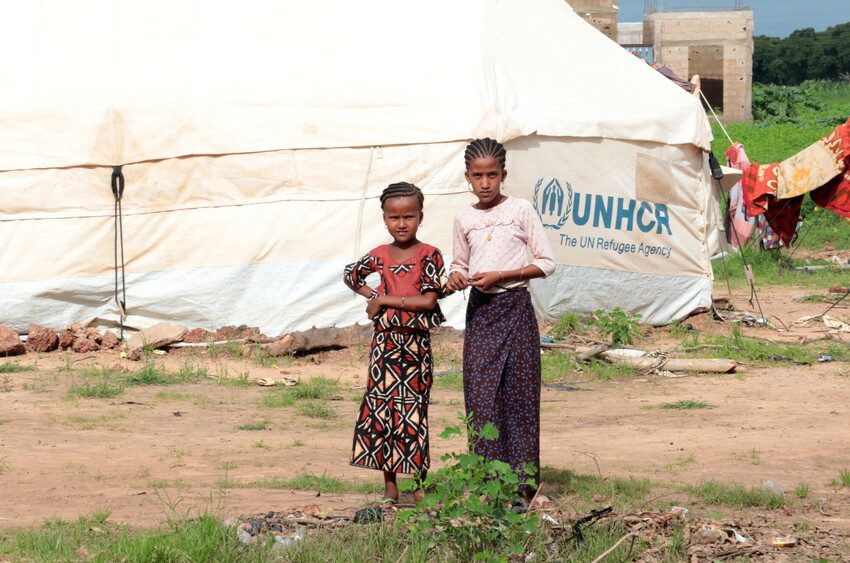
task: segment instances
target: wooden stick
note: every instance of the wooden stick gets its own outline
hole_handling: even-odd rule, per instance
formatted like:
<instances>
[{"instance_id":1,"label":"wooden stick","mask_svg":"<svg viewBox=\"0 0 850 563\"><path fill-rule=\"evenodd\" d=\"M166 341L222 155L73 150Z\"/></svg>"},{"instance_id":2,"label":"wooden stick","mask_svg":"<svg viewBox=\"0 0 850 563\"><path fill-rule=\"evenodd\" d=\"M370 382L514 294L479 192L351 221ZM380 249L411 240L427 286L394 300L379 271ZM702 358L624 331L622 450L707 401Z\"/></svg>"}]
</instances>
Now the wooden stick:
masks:
<instances>
[{"instance_id":1,"label":"wooden stick","mask_svg":"<svg viewBox=\"0 0 850 563\"><path fill-rule=\"evenodd\" d=\"M579 352L575 358L579 361L585 361L602 353L608 350L610 346L603 344L592 346L587 348L581 347L576 349L577 352Z\"/></svg>"},{"instance_id":2,"label":"wooden stick","mask_svg":"<svg viewBox=\"0 0 850 563\"><path fill-rule=\"evenodd\" d=\"M564 343L555 343L541 342L540 344L541 348L564 349L572 350L576 350L576 346Z\"/></svg>"},{"instance_id":3,"label":"wooden stick","mask_svg":"<svg viewBox=\"0 0 850 563\"><path fill-rule=\"evenodd\" d=\"M737 361L730 359L668 359L648 357L631 357L614 354L609 351L599 355L609 363L628 365L640 369L657 369L675 372L689 372L732 373L737 366Z\"/></svg>"},{"instance_id":4,"label":"wooden stick","mask_svg":"<svg viewBox=\"0 0 850 563\"><path fill-rule=\"evenodd\" d=\"M632 537L637 537L637 534L630 532L621 538L612 546L595 559L594 559L592 563L599 563L607 557L616 550L616 548L626 540Z\"/></svg>"}]
</instances>

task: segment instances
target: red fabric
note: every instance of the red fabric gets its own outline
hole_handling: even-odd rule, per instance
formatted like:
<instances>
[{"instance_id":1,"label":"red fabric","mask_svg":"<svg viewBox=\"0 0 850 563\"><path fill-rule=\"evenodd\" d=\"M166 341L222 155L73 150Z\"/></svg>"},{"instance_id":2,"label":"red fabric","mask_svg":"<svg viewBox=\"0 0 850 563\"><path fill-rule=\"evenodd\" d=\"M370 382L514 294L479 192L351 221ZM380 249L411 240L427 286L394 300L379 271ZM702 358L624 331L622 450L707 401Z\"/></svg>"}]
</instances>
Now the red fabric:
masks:
<instances>
[{"instance_id":1,"label":"red fabric","mask_svg":"<svg viewBox=\"0 0 850 563\"><path fill-rule=\"evenodd\" d=\"M846 218L850 218L850 156L845 161L845 171L823 186L809 193L814 203L841 215Z\"/></svg>"},{"instance_id":2,"label":"red fabric","mask_svg":"<svg viewBox=\"0 0 850 563\"><path fill-rule=\"evenodd\" d=\"M742 180L743 193L746 209L749 216L763 215L773 231L786 246L790 244L793 239L800 214L803 196L799 196L781 201L776 199L777 178L776 171L779 163L763 165L752 163L745 171Z\"/></svg>"}]
</instances>

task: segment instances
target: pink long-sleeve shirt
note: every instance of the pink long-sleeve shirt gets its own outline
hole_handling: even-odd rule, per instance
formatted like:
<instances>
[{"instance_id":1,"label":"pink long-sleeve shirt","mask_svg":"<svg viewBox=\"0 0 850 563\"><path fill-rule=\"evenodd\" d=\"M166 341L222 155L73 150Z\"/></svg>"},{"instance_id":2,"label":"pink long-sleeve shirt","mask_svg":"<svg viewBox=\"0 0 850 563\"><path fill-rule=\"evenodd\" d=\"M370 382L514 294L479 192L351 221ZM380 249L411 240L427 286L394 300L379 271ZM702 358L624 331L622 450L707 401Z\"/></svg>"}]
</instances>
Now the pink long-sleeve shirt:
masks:
<instances>
[{"instance_id":1,"label":"pink long-sleeve shirt","mask_svg":"<svg viewBox=\"0 0 850 563\"><path fill-rule=\"evenodd\" d=\"M518 269L531 265L537 265L547 277L555 271L555 264L552 250L543 226L531 203L521 198L507 197L502 203L486 210L478 209L471 205L457 214L454 223L453 258L449 272L458 272L467 277L473 274L489 271L504 271ZM528 279L503 284L499 287L494 287L488 292L495 293L518 287L528 287Z\"/></svg>"}]
</instances>

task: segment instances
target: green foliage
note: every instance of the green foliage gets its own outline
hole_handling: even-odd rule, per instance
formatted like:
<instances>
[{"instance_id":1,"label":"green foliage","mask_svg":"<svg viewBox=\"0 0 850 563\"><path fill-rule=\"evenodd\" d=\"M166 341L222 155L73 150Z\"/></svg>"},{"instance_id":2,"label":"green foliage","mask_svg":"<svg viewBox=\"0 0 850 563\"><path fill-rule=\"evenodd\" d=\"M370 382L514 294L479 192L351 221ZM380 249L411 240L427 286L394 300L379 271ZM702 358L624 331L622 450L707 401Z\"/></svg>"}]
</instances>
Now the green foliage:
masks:
<instances>
[{"instance_id":1,"label":"green foliage","mask_svg":"<svg viewBox=\"0 0 850 563\"><path fill-rule=\"evenodd\" d=\"M35 367L31 365L23 365L17 362L7 362L0 364L0 373L14 373L30 371L34 371Z\"/></svg>"},{"instance_id":2,"label":"green foliage","mask_svg":"<svg viewBox=\"0 0 850 563\"><path fill-rule=\"evenodd\" d=\"M551 334L556 340L561 340L570 334L575 333L582 334L586 332L586 327L580 315L574 312L568 312L561 316L557 323L552 329Z\"/></svg>"},{"instance_id":3,"label":"green foliage","mask_svg":"<svg viewBox=\"0 0 850 563\"><path fill-rule=\"evenodd\" d=\"M807 498L810 494L810 485L804 483L800 483L795 490L795 494L798 498L802 499Z\"/></svg>"},{"instance_id":4,"label":"green foliage","mask_svg":"<svg viewBox=\"0 0 850 563\"><path fill-rule=\"evenodd\" d=\"M485 459L470 448L463 452L446 454L441 458L445 465L436 471L429 473L422 486L428 493L420 502L416 508L400 511L398 522L412 540L425 538L429 548L449 549L458 560L507 560L507 554L523 554L529 536L537 527L537 515L517 512L510 507L518 498L520 486L534 486L533 480L522 476L502 461ZM480 440L498 440L498 430L489 423L477 431L472 427L470 419L460 416L466 426L469 446ZM449 427L440 435L445 439L463 434L460 427ZM414 481L400 483L400 489L410 491L421 485ZM534 472L534 468L526 465L521 472L526 475Z\"/></svg>"},{"instance_id":5,"label":"green foliage","mask_svg":"<svg viewBox=\"0 0 850 563\"><path fill-rule=\"evenodd\" d=\"M246 423L235 427L240 430L251 431L255 431L264 430L269 428L270 422L268 419L263 419L258 421L250 423Z\"/></svg>"},{"instance_id":6,"label":"green foliage","mask_svg":"<svg viewBox=\"0 0 850 563\"><path fill-rule=\"evenodd\" d=\"M810 79L837 80L844 74L850 73L850 22L827 28L824 32L815 32L813 28L798 29L785 38L762 36L754 36L753 71L754 82L790 85L795 85Z\"/></svg>"},{"instance_id":7,"label":"green foliage","mask_svg":"<svg viewBox=\"0 0 850 563\"><path fill-rule=\"evenodd\" d=\"M84 372L82 381L73 383L69 385L68 392L68 397L97 398L111 398L121 394L124 390L124 384L118 378L116 374L105 368L100 370L94 369L88 370Z\"/></svg>"},{"instance_id":8,"label":"green foliage","mask_svg":"<svg viewBox=\"0 0 850 563\"><path fill-rule=\"evenodd\" d=\"M252 488L297 490L339 494L353 493L366 494L374 494L383 491L383 486L375 482L351 482L336 478L323 475L302 474L291 478L275 478L256 481L247 485Z\"/></svg>"},{"instance_id":9,"label":"green foliage","mask_svg":"<svg viewBox=\"0 0 850 563\"><path fill-rule=\"evenodd\" d=\"M730 336L720 335L707 335L703 338L705 343L716 347L705 352L719 358L728 358L756 362L780 362L789 360L779 359L781 357L800 362L814 362L816 352L813 348L790 344L783 344L760 339L746 337L742 335L740 325L734 324Z\"/></svg>"},{"instance_id":10,"label":"green foliage","mask_svg":"<svg viewBox=\"0 0 850 563\"><path fill-rule=\"evenodd\" d=\"M681 400L674 402L662 403L659 407L663 409L682 410L686 410L703 409L714 408L714 406L705 401L693 400Z\"/></svg>"},{"instance_id":11,"label":"green foliage","mask_svg":"<svg viewBox=\"0 0 850 563\"><path fill-rule=\"evenodd\" d=\"M433 381L434 386L438 388L456 391L463 391L463 378L461 372L452 370L448 373L442 373L439 375L435 375ZM362 398L362 394L357 400L360 401Z\"/></svg>"},{"instance_id":12,"label":"green foliage","mask_svg":"<svg viewBox=\"0 0 850 563\"><path fill-rule=\"evenodd\" d=\"M736 508L747 508L754 507L775 510L783 507L785 503L783 497L761 489L747 488L739 484L726 484L715 481L709 481L698 485L685 487L686 491L707 504L724 505Z\"/></svg>"},{"instance_id":13,"label":"green foliage","mask_svg":"<svg viewBox=\"0 0 850 563\"><path fill-rule=\"evenodd\" d=\"M309 418L313 418L328 419L333 418L337 415L334 410L320 403L314 402L305 402L298 405L298 413Z\"/></svg>"},{"instance_id":14,"label":"green foliage","mask_svg":"<svg viewBox=\"0 0 850 563\"><path fill-rule=\"evenodd\" d=\"M756 251L751 249L746 252L746 260L753 270L757 290L770 285L794 286L822 289L837 285L846 286L850 280L850 271L827 268L807 272L800 270L789 269L788 266L801 266L806 264L798 260L789 260L781 251ZM744 259L738 252L723 260L719 259L711 262L717 282L725 284L727 274L732 287L749 287L744 271ZM824 211L841 219L839 238L843 238L850 246L850 224L831 212ZM806 247L817 237L826 236L829 231L815 229L806 239ZM821 224L822 228L829 225Z\"/></svg>"},{"instance_id":15,"label":"green foliage","mask_svg":"<svg viewBox=\"0 0 850 563\"><path fill-rule=\"evenodd\" d=\"M597 310L595 313L595 322L601 334L606 337L610 337L612 343L615 347L630 344L640 333L640 327L638 322L641 317L641 314L628 315L618 307L611 311Z\"/></svg>"},{"instance_id":16,"label":"green foliage","mask_svg":"<svg viewBox=\"0 0 850 563\"><path fill-rule=\"evenodd\" d=\"M754 84L752 91L752 105L753 117L764 124L773 123L801 123L801 116L823 110L822 106L813 96L810 92L801 88L759 84Z\"/></svg>"},{"instance_id":17,"label":"green foliage","mask_svg":"<svg viewBox=\"0 0 850 563\"><path fill-rule=\"evenodd\" d=\"M294 386L284 388L282 393L296 399L333 400L339 391L340 386L338 381L322 376L301 382Z\"/></svg>"},{"instance_id":18,"label":"green foliage","mask_svg":"<svg viewBox=\"0 0 850 563\"><path fill-rule=\"evenodd\" d=\"M850 470L844 468L839 474L838 478L834 482L839 486L841 486L846 488L850 488Z\"/></svg>"}]
</instances>

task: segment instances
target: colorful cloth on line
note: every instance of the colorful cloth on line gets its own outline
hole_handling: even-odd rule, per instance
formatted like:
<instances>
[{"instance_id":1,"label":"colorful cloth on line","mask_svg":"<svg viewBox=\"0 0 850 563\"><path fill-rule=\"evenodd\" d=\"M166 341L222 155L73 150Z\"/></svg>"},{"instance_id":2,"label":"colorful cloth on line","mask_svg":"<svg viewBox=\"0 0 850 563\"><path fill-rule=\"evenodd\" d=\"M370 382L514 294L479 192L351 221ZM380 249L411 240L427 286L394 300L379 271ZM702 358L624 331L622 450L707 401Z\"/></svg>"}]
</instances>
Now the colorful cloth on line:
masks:
<instances>
[{"instance_id":1,"label":"colorful cloth on line","mask_svg":"<svg viewBox=\"0 0 850 563\"><path fill-rule=\"evenodd\" d=\"M535 471L524 475L539 483L539 449L541 370L539 344L539 331L529 292L524 288L494 294L481 292L472 288L467 310L464 344L463 373L464 395L467 416L471 416L473 428L478 429L491 422L499 431L498 439L490 441L479 439L474 444L475 452L487 458L504 461L520 473L525 463L533 464ZM528 495L533 492L525 486L521 493Z\"/></svg>"},{"instance_id":2,"label":"colorful cloth on line","mask_svg":"<svg viewBox=\"0 0 850 563\"><path fill-rule=\"evenodd\" d=\"M729 191L728 206L726 217L726 228L727 242L734 248L738 248L747 242L753 230L755 223L754 219L747 216L743 193L742 182L738 181ZM734 143L725 152L731 167L741 170L745 170L749 167L750 162L743 145L739 143Z\"/></svg>"},{"instance_id":3,"label":"colorful cloth on line","mask_svg":"<svg viewBox=\"0 0 850 563\"><path fill-rule=\"evenodd\" d=\"M394 261L389 253L389 245L382 245L372 250L355 263L349 265L345 268L344 277L349 286L357 289L366 285L366 278L373 273L380 274L380 283L377 289L379 294L410 297L423 294L428 291L436 291L439 297L445 297L445 284L447 279L443 257L438 249L422 242L415 255L401 264ZM384 330L393 327L406 327L421 330L426 330L440 325L445 319L438 305L434 310L428 313L414 312L388 308L375 318L373 322L376 330Z\"/></svg>"},{"instance_id":4,"label":"colorful cloth on line","mask_svg":"<svg viewBox=\"0 0 850 563\"><path fill-rule=\"evenodd\" d=\"M804 194L809 193L815 203L845 216L850 216L850 185L846 173L850 167L850 118L846 123L836 128L833 132L784 162L761 165L753 162L745 171L742 180L743 194L747 213L752 216L764 214L767 222L783 244L787 245L791 243L798 222Z\"/></svg>"},{"instance_id":5,"label":"colorful cloth on line","mask_svg":"<svg viewBox=\"0 0 850 563\"><path fill-rule=\"evenodd\" d=\"M417 473L428 470L430 463L428 422L427 411L432 378L432 361L429 332L402 332L395 330L375 331L372 341L367 389L364 395L356 422L350 463L355 466L399 473Z\"/></svg>"}]
</instances>

